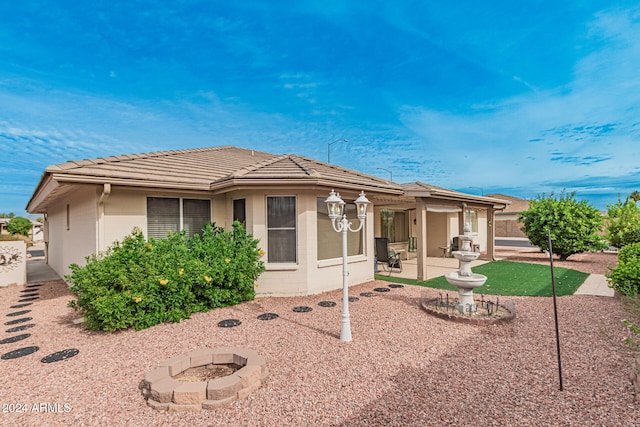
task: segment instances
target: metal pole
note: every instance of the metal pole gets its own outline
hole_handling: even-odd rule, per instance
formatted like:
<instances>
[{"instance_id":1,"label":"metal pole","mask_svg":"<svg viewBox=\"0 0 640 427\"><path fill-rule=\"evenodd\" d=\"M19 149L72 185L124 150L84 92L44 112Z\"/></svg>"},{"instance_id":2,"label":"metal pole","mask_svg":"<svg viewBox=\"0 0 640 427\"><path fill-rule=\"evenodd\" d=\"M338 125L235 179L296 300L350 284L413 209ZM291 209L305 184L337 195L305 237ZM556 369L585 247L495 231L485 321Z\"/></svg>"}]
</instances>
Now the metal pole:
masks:
<instances>
[{"instance_id":1,"label":"metal pole","mask_svg":"<svg viewBox=\"0 0 640 427\"><path fill-rule=\"evenodd\" d=\"M559 381L559 390L563 392L562 368L561 359L560 342L559 333L558 318L557 307L556 292L553 261L553 256L551 236L550 229L548 229L548 246L550 262L551 276L552 283L553 303L554 309L555 327L557 350L558 367Z\"/></svg>"},{"instance_id":2,"label":"metal pole","mask_svg":"<svg viewBox=\"0 0 640 427\"><path fill-rule=\"evenodd\" d=\"M348 280L347 257L347 234L349 226L348 221L345 214L341 220L342 244L342 254L343 260L342 264L343 284L342 318L340 340L344 342L348 342L352 341L352 337L351 333L348 294Z\"/></svg>"}]
</instances>

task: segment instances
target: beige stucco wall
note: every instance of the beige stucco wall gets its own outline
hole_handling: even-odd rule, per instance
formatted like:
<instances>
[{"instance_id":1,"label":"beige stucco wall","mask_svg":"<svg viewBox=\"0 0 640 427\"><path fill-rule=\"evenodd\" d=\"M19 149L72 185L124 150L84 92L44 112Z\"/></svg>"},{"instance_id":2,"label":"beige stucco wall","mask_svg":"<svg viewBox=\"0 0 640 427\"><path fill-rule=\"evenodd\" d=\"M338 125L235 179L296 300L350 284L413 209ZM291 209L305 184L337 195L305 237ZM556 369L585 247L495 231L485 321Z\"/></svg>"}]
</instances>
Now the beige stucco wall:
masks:
<instances>
[{"instance_id":1,"label":"beige stucco wall","mask_svg":"<svg viewBox=\"0 0 640 427\"><path fill-rule=\"evenodd\" d=\"M93 186L79 186L76 190L50 207L47 213L48 233L47 260L52 269L61 277L70 274L69 265L73 263L81 265L85 265L85 257L96 252L97 229L96 225L97 211L97 189ZM68 205L69 220L67 225L67 207Z\"/></svg>"},{"instance_id":2,"label":"beige stucco wall","mask_svg":"<svg viewBox=\"0 0 640 427\"><path fill-rule=\"evenodd\" d=\"M72 263L84 264L84 257L97 251L103 251L130 233L134 227L139 227L146 235L146 197L192 197L205 198L207 193L161 192L113 186L106 198L101 187L83 187L53 206L48 213L49 264L61 276L71 273L67 266ZM260 241L259 247L267 250L266 216L266 196L296 196L298 221L297 238L298 242L298 262L291 264L266 264L266 270L258 280L257 295L304 295L342 288L342 259L317 261L317 223L316 198L328 195L311 189L272 192L258 192L238 191L212 197L213 222L227 229L231 228L233 199L246 198L247 231ZM349 257L349 284L353 285L373 280L373 215L370 209L367 223L365 255ZM70 206L70 230L66 230L66 204ZM357 198L355 193L351 195L344 194L345 199ZM340 243L341 235L335 232L335 239ZM265 255L264 262L269 258Z\"/></svg>"}]
</instances>

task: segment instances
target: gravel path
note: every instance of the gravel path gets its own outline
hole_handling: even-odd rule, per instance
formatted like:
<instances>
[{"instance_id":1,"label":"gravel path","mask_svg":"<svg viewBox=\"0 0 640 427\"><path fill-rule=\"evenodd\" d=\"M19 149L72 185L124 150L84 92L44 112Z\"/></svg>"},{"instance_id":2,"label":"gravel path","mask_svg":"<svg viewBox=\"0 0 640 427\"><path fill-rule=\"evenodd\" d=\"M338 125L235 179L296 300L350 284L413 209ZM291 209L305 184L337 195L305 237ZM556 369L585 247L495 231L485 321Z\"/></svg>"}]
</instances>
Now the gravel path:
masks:
<instances>
[{"instance_id":1,"label":"gravel path","mask_svg":"<svg viewBox=\"0 0 640 427\"><path fill-rule=\"evenodd\" d=\"M565 391L559 391L551 298L514 297L518 317L513 324L481 327L448 322L427 315L419 306L421 296L435 297L439 291L410 286L362 298L350 304L353 335L352 343L340 343L340 290L311 297L264 298L237 306L197 314L179 324L163 324L140 332L92 333L72 324L75 315L66 305L71 296L62 281L46 282L29 314L37 325L29 330L32 336L19 343L0 345L0 354L25 346L39 345L39 352L14 360L0 360L0 410L0 425L16 426L410 426L476 425L481 426L640 426L640 405L634 403L628 378L632 357L617 347L625 333L621 320L624 315L616 298L573 296L558 298ZM267 358L271 376L269 382L246 399L220 410L173 414L157 413L146 405L137 387L144 374L163 360L203 347L230 346L251 347ZM19 296L19 287L0 288L0 316L3 320ZM62 362L43 364L40 359L50 353L70 347L80 349L79 355ZM237 317L243 324L234 328L217 328L218 320ZM378 281L351 288L352 296L386 284ZM280 314L277 320L260 321L255 317L268 311ZM301 305L314 307L310 313L294 313L291 308ZM317 305L322 300L337 301L336 307L324 308ZM3 324L0 339L10 336Z\"/></svg>"}]
</instances>

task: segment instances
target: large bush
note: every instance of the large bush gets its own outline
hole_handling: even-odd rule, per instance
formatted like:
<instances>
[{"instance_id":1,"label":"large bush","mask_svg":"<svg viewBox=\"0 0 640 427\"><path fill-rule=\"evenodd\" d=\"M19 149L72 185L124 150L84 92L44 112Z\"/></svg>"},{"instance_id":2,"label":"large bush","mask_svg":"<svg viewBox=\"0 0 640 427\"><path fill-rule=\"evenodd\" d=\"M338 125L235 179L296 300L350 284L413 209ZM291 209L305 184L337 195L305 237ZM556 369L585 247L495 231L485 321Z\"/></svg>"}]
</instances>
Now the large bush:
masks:
<instances>
[{"instance_id":1,"label":"large bush","mask_svg":"<svg viewBox=\"0 0 640 427\"><path fill-rule=\"evenodd\" d=\"M602 229L604 220L600 212L585 201L579 201L575 199L575 192L568 194L563 192L557 200L552 192L548 197L539 195L536 199L530 201L529 209L520 213L519 221L523 223L522 229L532 243L543 250L548 250L548 230L551 231L553 253L558 255L561 260L565 260L571 255L588 251L596 251L605 249L606 245L603 238L598 234Z\"/></svg>"},{"instance_id":2,"label":"large bush","mask_svg":"<svg viewBox=\"0 0 640 427\"><path fill-rule=\"evenodd\" d=\"M30 220L26 218L22 217L14 217L8 222L7 227L7 231L13 235L17 234L25 236L29 236L32 229L32 224Z\"/></svg>"},{"instance_id":3,"label":"large bush","mask_svg":"<svg viewBox=\"0 0 640 427\"><path fill-rule=\"evenodd\" d=\"M628 196L623 204L619 197L616 204L608 205L608 216L607 237L611 245L620 248L632 243L640 242L640 208L632 197Z\"/></svg>"},{"instance_id":4,"label":"large bush","mask_svg":"<svg viewBox=\"0 0 640 427\"><path fill-rule=\"evenodd\" d=\"M133 327L138 330L167 321L178 322L196 312L252 300L255 296L254 283L264 269L257 241L247 234L240 223L234 221L232 233L210 224L204 227L202 234L186 239L184 232L171 234L165 239L146 241L141 231L137 230L101 254L87 257L85 266L71 265L71 274L66 279L71 285L70 289L77 299L69 303L84 316L86 325L89 329L111 331Z\"/></svg>"},{"instance_id":5,"label":"large bush","mask_svg":"<svg viewBox=\"0 0 640 427\"><path fill-rule=\"evenodd\" d=\"M611 287L615 290L626 296L637 296L640 292L640 243L633 243L626 246L619 251L618 256L618 262L616 267L612 269L610 273L606 275Z\"/></svg>"}]
</instances>

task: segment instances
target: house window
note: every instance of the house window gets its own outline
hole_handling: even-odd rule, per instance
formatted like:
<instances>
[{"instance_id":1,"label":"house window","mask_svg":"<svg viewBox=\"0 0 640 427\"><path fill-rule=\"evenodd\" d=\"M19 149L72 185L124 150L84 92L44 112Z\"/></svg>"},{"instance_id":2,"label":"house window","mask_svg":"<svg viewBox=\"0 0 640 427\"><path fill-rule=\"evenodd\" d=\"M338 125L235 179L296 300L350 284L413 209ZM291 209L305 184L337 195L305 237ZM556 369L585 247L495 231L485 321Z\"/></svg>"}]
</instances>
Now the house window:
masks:
<instances>
[{"instance_id":1,"label":"house window","mask_svg":"<svg viewBox=\"0 0 640 427\"><path fill-rule=\"evenodd\" d=\"M318 260L337 258L342 257L342 238L340 234L335 232L329 218L327 206L323 198L317 198L317 244ZM347 232L347 255L350 256L364 254L364 231L362 230L356 233ZM359 224L355 203L346 203L344 211L348 220L352 222L355 229Z\"/></svg>"},{"instance_id":2,"label":"house window","mask_svg":"<svg viewBox=\"0 0 640 427\"><path fill-rule=\"evenodd\" d=\"M147 197L147 235L157 239L166 238L169 232L174 233L184 229L187 237L193 237L193 235L200 233L204 225L211 221L211 200L172 198Z\"/></svg>"},{"instance_id":3,"label":"house window","mask_svg":"<svg viewBox=\"0 0 640 427\"><path fill-rule=\"evenodd\" d=\"M477 211L474 209L466 209L465 212L465 224L469 224L472 233L478 233L478 220Z\"/></svg>"},{"instance_id":4,"label":"house window","mask_svg":"<svg viewBox=\"0 0 640 427\"><path fill-rule=\"evenodd\" d=\"M406 211L397 211L385 209L381 209L380 213L381 225L381 237L387 237L390 243L403 242L407 242L409 234L408 215Z\"/></svg>"},{"instance_id":5,"label":"house window","mask_svg":"<svg viewBox=\"0 0 640 427\"><path fill-rule=\"evenodd\" d=\"M268 259L268 263L297 263L296 253L297 253L296 200L296 196L267 196L267 237Z\"/></svg>"},{"instance_id":6,"label":"house window","mask_svg":"<svg viewBox=\"0 0 640 427\"><path fill-rule=\"evenodd\" d=\"M246 229L246 199L234 199L233 202L233 220L240 222Z\"/></svg>"}]
</instances>

